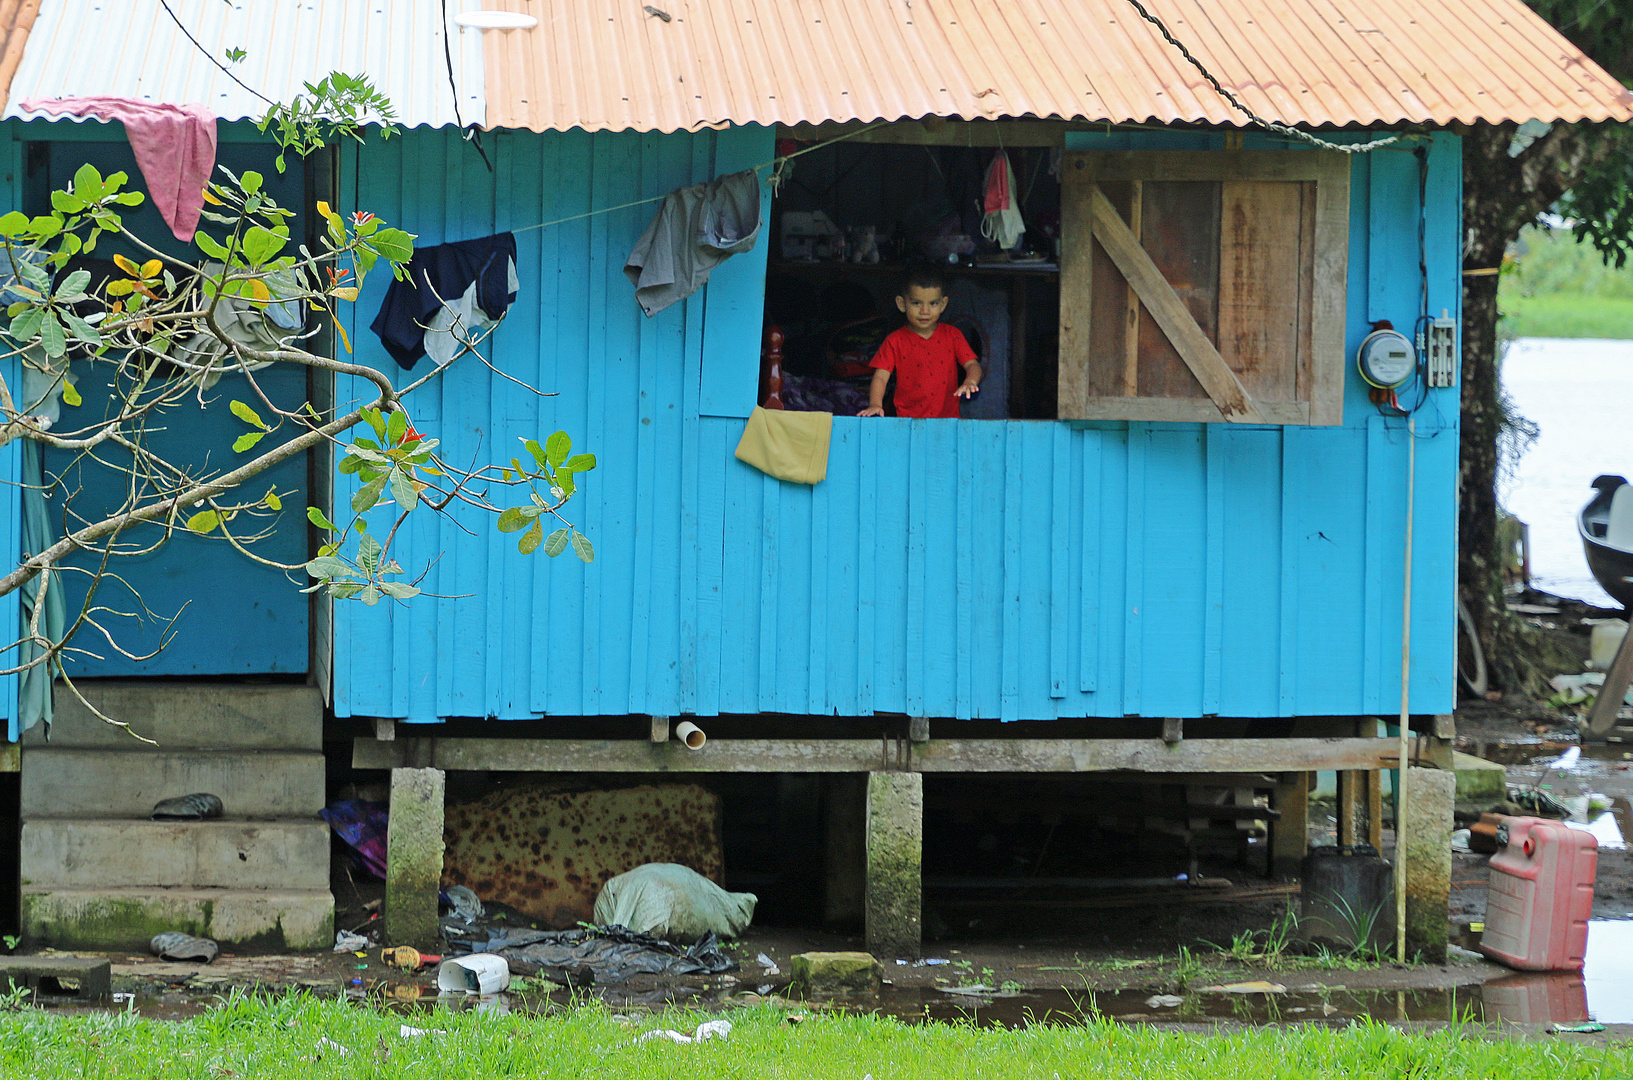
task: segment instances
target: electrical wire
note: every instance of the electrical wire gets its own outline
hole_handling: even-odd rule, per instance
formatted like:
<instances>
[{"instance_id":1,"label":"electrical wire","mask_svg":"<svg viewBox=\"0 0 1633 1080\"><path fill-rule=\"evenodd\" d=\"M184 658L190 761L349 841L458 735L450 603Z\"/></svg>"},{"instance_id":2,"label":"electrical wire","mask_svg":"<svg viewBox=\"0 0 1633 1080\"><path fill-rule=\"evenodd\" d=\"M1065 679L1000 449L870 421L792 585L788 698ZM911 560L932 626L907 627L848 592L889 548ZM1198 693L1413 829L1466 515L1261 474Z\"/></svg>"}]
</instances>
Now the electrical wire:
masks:
<instances>
[{"instance_id":1,"label":"electrical wire","mask_svg":"<svg viewBox=\"0 0 1633 1080\"><path fill-rule=\"evenodd\" d=\"M1254 113L1230 91L1175 37L1161 20L1152 14L1137 0L1128 0L1132 7L1148 22L1155 26L1165 40L1181 54L1209 83L1217 93L1252 122L1266 129L1284 134L1319 148L1350 154L1366 153L1398 141L1403 137L1398 135L1360 144L1342 144L1329 141L1287 125L1261 117Z\"/></svg>"},{"instance_id":2,"label":"electrical wire","mask_svg":"<svg viewBox=\"0 0 1633 1080\"><path fill-rule=\"evenodd\" d=\"M242 88L269 105L277 105L274 101L245 83L223 64L195 38L171 8L167 0L160 0L160 4L178 28L199 51L225 74Z\"/></svg>"},{"instance_id":3,"label":"electrical wire","mask_svg":"<svg viewBox=\"0 0 1633 1080\"><path fill-rule=\"evenodd\" d=\"M452 97L456 123L462 131L464 140L471 143L481 157L490 174L494 172L493 165L481 143L480 130L473 124L468 130L463 123L459 108L459 93L455 78L451 54L450 34L448 30L449 14L447 6L449 0L443 0L442 35L446 68Z\"/></svg>"}]
</instances>

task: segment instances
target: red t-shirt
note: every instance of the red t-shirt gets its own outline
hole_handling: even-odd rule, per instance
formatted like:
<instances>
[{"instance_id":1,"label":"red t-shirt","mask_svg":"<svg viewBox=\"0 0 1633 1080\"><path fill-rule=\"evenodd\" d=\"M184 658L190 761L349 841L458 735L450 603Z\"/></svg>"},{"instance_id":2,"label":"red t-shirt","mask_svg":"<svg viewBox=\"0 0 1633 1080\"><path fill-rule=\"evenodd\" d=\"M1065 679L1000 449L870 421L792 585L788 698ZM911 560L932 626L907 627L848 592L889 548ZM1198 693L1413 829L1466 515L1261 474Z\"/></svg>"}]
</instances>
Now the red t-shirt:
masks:
<instances>
[{"instance_id":1,"label":"red t-shirt","mask_svg":"<svg viewBox=\"0 0 1633 1080\"><path fill-rule=\"evenodd\" d=\"M938 324L929 338L923 338L910 327L903 326L886 337L871 362L872 368L896 372L895 408L898 416L920 418L957 418L960 414L956 390L962 381L961 366L977 359L961 330L946 324Z\"/></svg>"}]
</instances>

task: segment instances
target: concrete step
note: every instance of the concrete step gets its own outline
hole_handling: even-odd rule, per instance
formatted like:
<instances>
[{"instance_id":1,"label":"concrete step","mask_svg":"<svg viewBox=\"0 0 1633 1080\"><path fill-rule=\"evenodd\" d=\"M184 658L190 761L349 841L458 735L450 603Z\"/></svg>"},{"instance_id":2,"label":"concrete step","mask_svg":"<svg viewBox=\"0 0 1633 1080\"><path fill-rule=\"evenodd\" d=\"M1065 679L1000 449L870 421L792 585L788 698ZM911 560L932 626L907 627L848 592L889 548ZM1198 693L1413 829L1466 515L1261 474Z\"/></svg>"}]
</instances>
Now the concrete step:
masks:
<instances>
[{"instance_id":1,"label":"concrete step","mask_svg":"<svg viewBox=\"0 0 1633 1080\"><path fill-rule=\"evenodd\" d=\"M232 751L152 752L60 748L54 747L24 747L21 771L21 817L26 820L40 818L146 818L161 799L198 792L214 793L222 798L228 818L270 818L284 816L315 816L325 803L325 762L321 753L260 750Z\"/></svg>"},{"instance_id":2,"label":"concrete step","mask_svg":"<svg viewBox=\"0 0 1633 1080\"><path fill-rule=\"evenodd\" d=\"M105 888L99 889L55 889L29 885L22 890L22 932L26 948L146 951L151 937L165 930L179 930L213 939L225 947L277 952L332 948L334 938L332 897L326 888L301 890Z\"/></svg>"},{"instance_id":3,"label":"concrete step","mask_svg":"<svg viewBox=\"0 0 1633 1080\"><path fill-rule=\"evenodd\" d=\"M251 685L216 683L163 683L144 680L82 680L74 685L105 715L129 725L131 730L160 744L155 749L187 748L321 750L322 699L315 687L290 685ZM41 724L23 736L24 745L132 749L147 747L128 732L94 716L60 681L54 688L55 716L48 744Z\"/></svg>"},{"instance_id":4,"label":"concrete step","mask_svg":"<svg viewBox=\"0 0 1633 1080\"><path fill-rule=\"evenodd\" d=\"M323 889L329 882L330 843L328 826L320 820L170 822L166 821L41 819L23 821L21 835L21 880L24 885L63 888L169 886L239 888Z\"/></svg>"}]
</instances>

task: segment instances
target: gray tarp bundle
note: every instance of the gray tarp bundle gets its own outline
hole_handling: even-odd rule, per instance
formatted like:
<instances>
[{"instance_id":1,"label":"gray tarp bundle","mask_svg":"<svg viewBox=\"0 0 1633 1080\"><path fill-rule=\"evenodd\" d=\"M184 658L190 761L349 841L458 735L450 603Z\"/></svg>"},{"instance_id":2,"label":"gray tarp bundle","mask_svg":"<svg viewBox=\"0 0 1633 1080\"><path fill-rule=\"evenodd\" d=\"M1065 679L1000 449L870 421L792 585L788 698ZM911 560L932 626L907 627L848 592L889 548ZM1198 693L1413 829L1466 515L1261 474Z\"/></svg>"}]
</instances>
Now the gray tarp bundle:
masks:
<instances>
[{"instance_id":1,"label":"gray tarp bundle","mask_svg":"<svg viewBox=\"0 0 1633 1080\"><path fill-rule=\"evenodd\" d=\"M692 974L717 974L737 970L739 964L721 951L715 934L707 934L688 949L614 924L590 930L542 931L494 927L487 942L472 945L472 952L492 952L506 959L513 974L528 976L540 974L574 985L620 982L641 974L685 975Z\"/></svg>"}]
</instances>

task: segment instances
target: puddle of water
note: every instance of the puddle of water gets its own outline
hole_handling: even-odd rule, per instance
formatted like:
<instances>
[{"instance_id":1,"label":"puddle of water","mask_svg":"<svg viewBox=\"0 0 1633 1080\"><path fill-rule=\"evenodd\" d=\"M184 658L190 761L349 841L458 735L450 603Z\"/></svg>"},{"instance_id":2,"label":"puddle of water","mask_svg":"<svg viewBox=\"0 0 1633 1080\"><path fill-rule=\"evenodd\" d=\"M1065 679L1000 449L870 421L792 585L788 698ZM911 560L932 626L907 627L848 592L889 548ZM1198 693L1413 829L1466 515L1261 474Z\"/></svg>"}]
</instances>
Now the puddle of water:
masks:
<instances>
[{"instance_id":1,"label":"puddle of water","mask_svg":"<svg viewBox=\"0 0 1633 1080\"><path fill-rule=\"evenodd\" d=\"M1176 1008L1150 1003L1151 991L1090 992L1057 989L1022 991L992 998L951 994L932 988L885 987L877 997L842 998L813 1002L813 1007L879 1014L911 1023L972 1022L981 1026L1016 1028L1034 1024L1074 1024L1093 1017L1150 1024L1233 1022L1255 1025L1286 1024L1346 1025L1366 1016L1385 1021L1579 1023L1592 1019L1602 1023L1633 1024L1633 921L1590 921L1586 965L1582 973L1513 973L1482 985L1420 990L1352 990L1342 987L1275 994L1186 993ZM503 994L486 997L429 994L415 999L372 996L372 1004L421 1017L438 1008L501 1015L512 1012L539 1016L573 1006L573 994L561 991L537 996ZM735 988L672 987L633 992L609 985L596 996L609 1007L635 1012L680 1008L709 1010L730 1007ZM185 995L138 996L112 1003L111 1011L129 1009L146 1018L177 1021L194 1018L207 1010L209 1001ZM110 1005L46 1000L39 1004L63 1014L110 1011Z\"/></svg>"}]
</instances>

